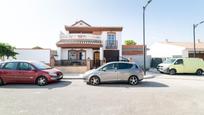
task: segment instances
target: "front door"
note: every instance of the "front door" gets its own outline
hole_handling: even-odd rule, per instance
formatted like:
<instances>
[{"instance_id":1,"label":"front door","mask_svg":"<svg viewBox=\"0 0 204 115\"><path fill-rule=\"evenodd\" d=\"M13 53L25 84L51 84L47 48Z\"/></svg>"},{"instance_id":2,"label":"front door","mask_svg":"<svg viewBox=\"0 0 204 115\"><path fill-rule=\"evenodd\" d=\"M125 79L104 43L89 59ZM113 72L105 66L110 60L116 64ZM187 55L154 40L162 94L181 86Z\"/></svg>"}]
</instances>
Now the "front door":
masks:
<instances>
[{"instance_id":1,"label":"front door","mask_svg":"<svg viewBox=\"0 0 204 115\"><path fill-rule=\"evenodd\" d=\"M184 66L183 59L178 59L174 64L174 68L175 68L177 73L185 73L184 68Z\"/></svg>"},{"instance_id":2,"label":"front door","mask_svg":"<svg viewBox=\"0 0 204 115\"><path fill-rule=\"evenodd\" d=\"M104 50L104 56L106 60L106 62L119 61L119 50Z\"/></svg>"},{"instance_id":3,"label":"front door","mask_svg":"<svg viewBox=\"0 0 204 115\"><path fill-rule=\"evenodd\" d=\"M16 62L9 62L5 64L2 69L3 69L3 72L1 76L2 76L6 83L15 83L16 81L16 73L18 72L17 67L18 63Z\"/></svg>"},{"instance_id":4,"label":"front door","mask_svg":"<svg viewBox=\"0 0 204 115\"><path fill-rule=\"evenodd\" d=\"M119 63L118 66L118 80L125 81L127 81L129 78L131 74L130 71L133 66L133 64L123 63Z\"/></svg>"},{"instance_id":5,"label":"front door","mask_svg":"<svg viewBox=\"0 0 204 115\"><path fill-rule=\"evenodd\" d=\"M117 64L113 63L114 64L109 64L103 67L100 71L100 75L101 81L113 81L117 80Z\"/></svg>"},{"instance_id":6,"label":"front door","mask_svg":"<svg viewBox=\"0 0 204 115\"><path fill-rule=\"evenodd\" d=\"M94 52L94 67L96 67L96 68L100 66L100 53L98 52Z\"/></svg>"},{"instance_id":7,"label":"front door","mask_svg":"<svg viewBox=\"0 0 204 115\"><path fill-rule=\"evenodd\" d=\"M16 78L17 82L22 83L30 83L34 82L35 76L36 76L36 72L34 70L36 69L30 64L25 62L21 62L20 64L19 62L18 69L18 73L16 74L17 80Z\"/></svg>"}]
</instances>

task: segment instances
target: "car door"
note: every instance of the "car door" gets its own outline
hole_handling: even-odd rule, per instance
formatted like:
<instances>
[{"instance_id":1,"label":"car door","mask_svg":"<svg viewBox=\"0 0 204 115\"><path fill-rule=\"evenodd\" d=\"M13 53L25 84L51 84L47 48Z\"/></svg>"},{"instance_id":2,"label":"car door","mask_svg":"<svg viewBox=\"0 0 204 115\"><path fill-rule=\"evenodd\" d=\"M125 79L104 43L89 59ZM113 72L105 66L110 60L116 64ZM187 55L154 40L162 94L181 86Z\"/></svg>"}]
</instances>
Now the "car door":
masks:
<instances>
[{"instance_id":1,"label":"car door","mask_svg":"<svg viewBox=\"0 0 204 115\"><path fill-rule=\"evenodd\" d=\"M133 66L133 64L125 63L119 63L118 66L118 80L125 81L127 81L130 76L130 71Z\"/></svg>"},{"instance_id":2,"label":"car door","mask_svg":"<svg viewBox=\"0 0 204 115\"><path fill-rule=\"evenodd\" d=\"M185 73L184 68L184 66L183 59L178 59L174 64L174 68L175 68L177 73Z\"/></svg>"},{"instance_id":3,"label":"car door","mask_svg":"<svg viewBox=\"0 0 204 115\"><path fill-rule=\"evenodd\" d=\"M112 63L110 64L109 64L105 66L101 69L100 70L99 74L100 76L101 81L113 81L117 80L117 63Z\"/></svg>"},{"instance_id":4,"label":"car door","mask_svg":"<svg viewBox=\"0 0 204 115\"><path fill-rule=\"evenodd\" d=\"M2 67L2 75L1 75L4 81L4 82L9 83L16 83L16 79L17 67L18 63L16 62L9 62L5 63Z\"/></svg>"},{"instance_id":5,"label":"car door","mask_svg":"<svg viewBox=\"0 0 204 115\"><path fill-rule=\"evenodd\" d=\"M35 78L36 74L35 68L30 64L26 62L20 62L18 66L18 72L16 78L17 76L17 82L22 83L33 83Z\"/></svg>"}]
</instances>

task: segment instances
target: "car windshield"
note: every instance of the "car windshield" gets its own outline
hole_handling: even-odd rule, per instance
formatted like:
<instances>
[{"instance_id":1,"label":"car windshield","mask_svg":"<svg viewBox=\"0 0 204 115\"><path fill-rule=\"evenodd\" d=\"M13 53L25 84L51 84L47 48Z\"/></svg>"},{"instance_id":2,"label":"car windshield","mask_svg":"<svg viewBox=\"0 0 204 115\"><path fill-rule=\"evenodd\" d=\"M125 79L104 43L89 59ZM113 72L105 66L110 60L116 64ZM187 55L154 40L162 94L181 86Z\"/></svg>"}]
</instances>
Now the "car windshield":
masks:
<instances>
[{"instance_id":1,"label":"car windshield","mask_svg":"<svg viewBox=\"0 0 204 115\"><path fill-rule=\"evenodd\" d=\"M41 62L32 62L33 65L37 68L41 70L51 69L51 67Z\"/></svg>"},{"instance_id":2,"label":"car windshield","mask_svg":"<svg viewBox=\"0 0 204 115\"><path fill-rule=\"evenodd\" d=\"M166 60L162 63L169 64L173 64L171 63L175 62L176 59L168 59Z\"/></svg>"}]
</instances>

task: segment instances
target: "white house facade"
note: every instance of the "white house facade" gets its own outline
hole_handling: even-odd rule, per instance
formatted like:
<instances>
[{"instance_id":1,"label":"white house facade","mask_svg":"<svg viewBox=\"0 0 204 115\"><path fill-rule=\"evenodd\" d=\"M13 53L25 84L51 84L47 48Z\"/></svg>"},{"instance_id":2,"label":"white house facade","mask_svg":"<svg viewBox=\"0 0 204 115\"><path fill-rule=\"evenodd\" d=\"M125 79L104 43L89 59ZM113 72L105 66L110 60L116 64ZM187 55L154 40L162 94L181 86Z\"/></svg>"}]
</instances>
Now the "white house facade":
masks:
<instances>
[{"instance_id":1,"label":"white house facade","mask_svg":"<svg viewBox=\"0 0 204 115\"><path fill-rule=\"evenodd\" d=\"M149 56L150 54L152 58L163 58L180 57L193 57L194 50L194 46L193 43L187 42L170 42L167 40L164 42L159 42L155 43L149 47L151 49L147 52ZM200 42L200 40L198 40L198 42L196 44L196 57L203 58L204 60L204 42Z\"/></svg>"},{"instance_id":2,"label":"white house facade","mask_svg":"<svg viewBox=\"0 0 204 115\"><path fill-rule=\"evenodd\" d=\"M70 26L65 26L66 33L60 33L60 39L57 43L58 50L57 51L58 55L58 59L57 60L59 65L86 65L87 60L91 60L92 65L99 66L104 60L108 62L111 61L115 61L119 60L119 57L122 56L122 40L121 35L122 31L122 27L100 27L92 26L81 20Z\"/></svg>"}]
</instances>

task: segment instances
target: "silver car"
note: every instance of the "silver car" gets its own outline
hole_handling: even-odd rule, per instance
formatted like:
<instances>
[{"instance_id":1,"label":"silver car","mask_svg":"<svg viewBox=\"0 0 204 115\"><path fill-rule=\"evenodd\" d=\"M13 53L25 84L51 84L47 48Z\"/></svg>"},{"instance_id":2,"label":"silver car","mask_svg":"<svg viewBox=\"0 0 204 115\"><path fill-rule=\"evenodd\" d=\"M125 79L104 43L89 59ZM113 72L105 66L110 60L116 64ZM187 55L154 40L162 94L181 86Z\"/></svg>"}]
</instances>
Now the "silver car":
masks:
<instances>
[{"instance_id":1,"label":"silver car","mask_svg":"<svg viewBox=\"0 0 204 115\"><path fill-rule=\"evenodd\" d=\"M128 82L131 85L136 85L140 82L139 81L143 80L144 74L143 70L138 66L134 63L128 62L110 62L96 69L91 70L85 73L84 76L85 82L92 85L99 85L101 82L124 81Z\"/></svg>"}]
</instances>

